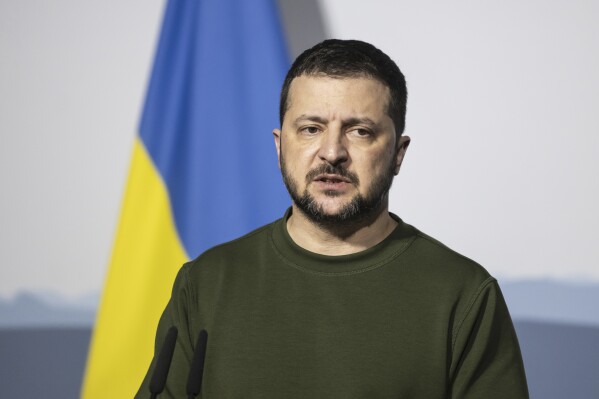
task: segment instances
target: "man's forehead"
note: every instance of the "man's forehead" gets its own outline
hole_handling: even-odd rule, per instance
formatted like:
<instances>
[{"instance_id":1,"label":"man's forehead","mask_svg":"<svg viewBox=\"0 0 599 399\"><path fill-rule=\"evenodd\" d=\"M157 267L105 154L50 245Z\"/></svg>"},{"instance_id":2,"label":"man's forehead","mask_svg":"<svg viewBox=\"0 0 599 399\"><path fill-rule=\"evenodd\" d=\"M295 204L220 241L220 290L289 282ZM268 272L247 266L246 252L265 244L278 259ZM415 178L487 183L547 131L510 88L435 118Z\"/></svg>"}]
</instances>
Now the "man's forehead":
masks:
<instances>
[{"instance_id":1,"label":"man's forehead","mask_svg":"<svg viewBox=\"0 0 599 399\"><path fill-rule=\"evenodd\" d=\"M323 75L302 75L292 79L287 100L287 111L302 113L314 113L318 111L323 111L323 107L330 105L329 100L341 100L344 105L372 110L373 108L386 114L390 96L390 89L377 79L367 76L360 76L342 77Z\"/></svg>"},{"instance_id":2,"label":"man's forehead","mask_svg":"<svg viewBox=\"0 0 599 399\"><path fill-rule=\"evenodd\" d=\"M364 82L368 82L375 86L379 87L382 90L389 91L388 87L378 79L364 74L348 76L327 75L318 73L320 74L305 74L295 77L290 84L290 94L294 88L301 87L308 87L318 85L324 85L328 84L333 85L337 82L347 82L351 83Z\"/></svg>"}]
</instances>

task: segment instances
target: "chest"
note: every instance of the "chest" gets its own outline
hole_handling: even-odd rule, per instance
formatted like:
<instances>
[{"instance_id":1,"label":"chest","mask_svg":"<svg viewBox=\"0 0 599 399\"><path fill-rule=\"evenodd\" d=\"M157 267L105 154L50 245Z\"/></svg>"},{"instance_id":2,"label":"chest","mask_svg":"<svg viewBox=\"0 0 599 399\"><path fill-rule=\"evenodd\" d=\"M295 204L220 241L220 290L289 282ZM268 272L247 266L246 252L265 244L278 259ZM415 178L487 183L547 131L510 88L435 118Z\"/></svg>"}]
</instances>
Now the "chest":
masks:
<instances>
[{"instance_id":1,"label":"chest","mask_svg":"<svg viewBox=\"0 0 599 399\"><path fill-rule=\"evenodd\" d=\"M448 306L428 299L426 289L384 282L374 276L359 280L321 279L311 276L289 280L273 277L273 281L262 277L228 285L212 302L214 316L206 325L210 337L206 356L205 387L206 397L243 398L337 398L443 397L447 386L447 370L451 334Z\"/></svg>"}]
</instances>

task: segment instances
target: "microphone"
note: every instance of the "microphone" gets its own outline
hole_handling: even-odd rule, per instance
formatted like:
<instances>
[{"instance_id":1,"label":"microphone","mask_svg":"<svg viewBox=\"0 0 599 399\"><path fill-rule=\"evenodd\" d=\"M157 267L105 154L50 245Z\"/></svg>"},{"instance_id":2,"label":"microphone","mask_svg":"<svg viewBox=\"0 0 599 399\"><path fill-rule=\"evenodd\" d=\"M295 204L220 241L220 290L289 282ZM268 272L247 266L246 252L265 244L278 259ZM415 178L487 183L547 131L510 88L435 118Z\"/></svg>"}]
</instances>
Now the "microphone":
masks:
<instances>
[{"instance_id":1,"label":"microphone","mask_svg":"<svg viewBox=\"0 0 599 399\"><path fill-rule=\"evenodd\" d=\"M207 333L205 330L201 330L198 337L189 373L187 384L187 391L188 399L193 399L200 393L201 389L203 374L207 340Z\"/></svg>"},{"instance_id":2,"label":"microphone","mask_svg":"<svg viewBox=\"0 0 599 399\"><path fill-rule=\"evenodd\" d=\"M175 326L171 326L167 333L161 350L158 356L153 374L149 385L149 389L151 393L151 399L156 399L157 395L161 393L165 386L167 377L169 370L175 347L178 331Z\"/></svg>"}]
</instances>

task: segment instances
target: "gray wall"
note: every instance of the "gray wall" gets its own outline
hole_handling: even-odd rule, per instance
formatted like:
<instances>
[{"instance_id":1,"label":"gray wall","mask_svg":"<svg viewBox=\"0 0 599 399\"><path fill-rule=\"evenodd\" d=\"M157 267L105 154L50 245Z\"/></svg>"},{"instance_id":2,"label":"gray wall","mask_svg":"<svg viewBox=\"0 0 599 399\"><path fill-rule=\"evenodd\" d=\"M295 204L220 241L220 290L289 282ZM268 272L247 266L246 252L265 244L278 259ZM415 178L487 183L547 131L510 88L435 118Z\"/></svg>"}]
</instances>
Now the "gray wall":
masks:
<instances>
[{"instance_id":1,"label":"gray wall","mask_svg":"<svg viewBox=\"0 0 599 399\"><path fill-rule=\"evenodd\" d=\"M47 328L43 329L8 329L0 330L0 385L3 397L14 399L41 397L48 399L62 399L77 398L80 387L90 333L90 329L74 328ZM518 321L516 325L525 364L531 398L536 399L586 399L595 398L599 392L599 381L596 377L599 366L599 351L589 349L599 347L599 328L574 326L562 324Z\"/></svg>"}]
</instances>

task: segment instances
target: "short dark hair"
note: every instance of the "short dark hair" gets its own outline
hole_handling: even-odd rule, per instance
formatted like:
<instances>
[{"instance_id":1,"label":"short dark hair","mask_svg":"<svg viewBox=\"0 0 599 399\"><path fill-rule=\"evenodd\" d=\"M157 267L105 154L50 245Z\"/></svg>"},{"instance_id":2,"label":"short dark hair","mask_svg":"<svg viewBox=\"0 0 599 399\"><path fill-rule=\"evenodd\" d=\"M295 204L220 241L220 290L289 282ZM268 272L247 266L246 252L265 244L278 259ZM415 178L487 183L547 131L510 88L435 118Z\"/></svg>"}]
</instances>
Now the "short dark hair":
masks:
<instances>
[{"instance_id":1,"label":"short dark hair","mask_svg":"<svg viewBox=\"0 0 599 399\"><path fill-rule=\"evenodd\" d=\"M287 74L281 90L280 101L280 122L282 127L284 117L288 107L288 96L291 83L295 78L304 75L312 76L349 77L369 77L378 80L389 88L390 94L388 109L388 114L394 123L398 138L404 131L407 99L407 89L404 76L394 61L382 51L370 44L359 40L346 40L330 39L322 42L305 51L297 57Z\"/></svg>"}]
</instances>

